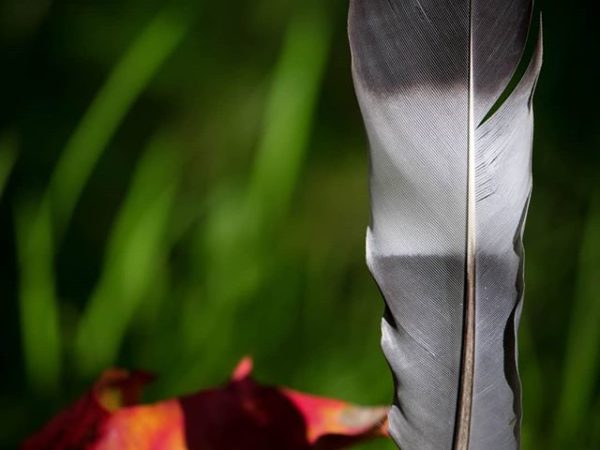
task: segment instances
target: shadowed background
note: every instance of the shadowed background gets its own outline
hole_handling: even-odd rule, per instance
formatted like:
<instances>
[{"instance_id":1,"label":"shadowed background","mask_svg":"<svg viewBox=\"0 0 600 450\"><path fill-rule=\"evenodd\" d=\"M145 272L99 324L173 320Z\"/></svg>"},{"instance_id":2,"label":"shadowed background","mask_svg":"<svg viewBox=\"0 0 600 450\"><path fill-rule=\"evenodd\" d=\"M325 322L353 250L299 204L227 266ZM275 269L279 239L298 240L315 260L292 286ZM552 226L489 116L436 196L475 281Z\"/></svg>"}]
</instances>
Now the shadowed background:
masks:
<instances>
[{"instance_id":1,"label":"shadowed background","mask_svg":"<svg viewBox=\"0 0 600 450\"><path fill-rule=\"evenodd\" d=\"M366 140L351 83L345 25L347 4L340 0L238 0L233 2L130 0L116 1L0 0L0 262L1 315L0 447L10 449L83 390L103 368L115 365L147 369L160 374L147 399L165 398L222 382L242 355L254 355L258 380L365 404L387 403L391 398L391 378L378 345L382 301L364 263L364 235L368 220ZM534 190L526 232L526 301L521 330L521 373L524 385L524 449L600 449L600 135L597 61L598 28L585 2L547 0L540 5L544 12L545 62L535 101ZM361 448L392 449L391 443L377 442Z\"/></svg>"}]
</instances>

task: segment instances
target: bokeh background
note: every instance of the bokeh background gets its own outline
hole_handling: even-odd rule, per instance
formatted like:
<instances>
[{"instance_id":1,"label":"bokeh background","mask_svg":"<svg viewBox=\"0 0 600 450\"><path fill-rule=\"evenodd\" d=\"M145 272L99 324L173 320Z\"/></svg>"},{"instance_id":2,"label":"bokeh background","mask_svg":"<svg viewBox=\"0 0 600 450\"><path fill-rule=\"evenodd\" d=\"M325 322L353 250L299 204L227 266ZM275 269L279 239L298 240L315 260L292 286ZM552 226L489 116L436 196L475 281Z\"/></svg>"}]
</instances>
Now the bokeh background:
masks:
<instances>
[{"instance_id":1,"label":"bokeh background","mask_svg":"<svg viewBox=\"0 0 600 450\"><path fill-rule=\"evenodd\" d=\"M0 264L0 354L0 447L10 449L81 392L102 369L114 365L147 369L160 374L147 399L151 401L223 382L240 356L253 354L259 380L365 404L387 403L391 397L391 379L379 348L380 295L364 264L364 235L368 220L366 140L352 88L345 28L347 2L332 0L159 1L155 0L1 0L0 5ZM535 185L526 234L526 304L521 330L521 370L524 386L524 449L600 449L600 136L597 57L600 32L589 2L544 1L545 62L536 97ZM378 442L362 448L391 449L391 443Z\"/></svg>"}]
</instances>

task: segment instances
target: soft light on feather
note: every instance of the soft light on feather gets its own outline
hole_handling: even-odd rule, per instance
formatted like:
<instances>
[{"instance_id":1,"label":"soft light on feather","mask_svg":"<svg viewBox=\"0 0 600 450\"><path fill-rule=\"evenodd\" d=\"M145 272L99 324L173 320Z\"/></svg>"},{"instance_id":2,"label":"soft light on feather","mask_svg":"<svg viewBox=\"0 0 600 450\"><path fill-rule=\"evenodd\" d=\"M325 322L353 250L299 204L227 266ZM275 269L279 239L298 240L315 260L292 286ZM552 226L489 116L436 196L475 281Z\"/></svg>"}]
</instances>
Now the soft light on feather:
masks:
<instances>
[{"instance_id":1,"label":"soft light on feather","mask_svg":"<svg viewBox=\"0 0 600 450\"><path fill-rule=\"evenodd\" d=\"M367 262L386 300L386 311L382 324L382 345L392 370L396 387L395 402L390 412L390 432L402 450L495 450L519 448L520 384L517 368L516 342L523 290L523 263L522 232L531 189L531 153L533 130L531 99L541 64L541 36L522 79L499 107L495 109L523 57L532 15L532 0L350 0L349 30L355 87L370 142L372 219L367 234Z\"/></svg>"}]
</instances>

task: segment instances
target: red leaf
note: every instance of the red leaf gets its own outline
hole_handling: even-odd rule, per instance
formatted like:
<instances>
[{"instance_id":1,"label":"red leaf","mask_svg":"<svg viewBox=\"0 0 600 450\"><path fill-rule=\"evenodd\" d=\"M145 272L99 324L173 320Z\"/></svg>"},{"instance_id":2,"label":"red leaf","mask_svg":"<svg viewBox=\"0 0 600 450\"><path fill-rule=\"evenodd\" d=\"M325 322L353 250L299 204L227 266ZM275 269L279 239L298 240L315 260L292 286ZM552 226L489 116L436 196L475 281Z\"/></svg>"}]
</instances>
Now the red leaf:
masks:
<instances>
[{"instance_id":1,"label":"red leaf","mask_svg":"<svg viewBox=\"0 0 600 450\"><path fill-rule=\"evenodd\" d=\"M115 370L106 371L90 392L52 420L39 432L23 443L22 450L243 450L331 450L345 448L364 439L385 435L386 408L362 408L337 400L313 396L291 390L261 385L251 379L252 361L245 358L235 370L231 382L220 388L201 391L195 394L150 405L137 405L142 386L151 379L146 373Z\"/></svg>"}]
</instances>

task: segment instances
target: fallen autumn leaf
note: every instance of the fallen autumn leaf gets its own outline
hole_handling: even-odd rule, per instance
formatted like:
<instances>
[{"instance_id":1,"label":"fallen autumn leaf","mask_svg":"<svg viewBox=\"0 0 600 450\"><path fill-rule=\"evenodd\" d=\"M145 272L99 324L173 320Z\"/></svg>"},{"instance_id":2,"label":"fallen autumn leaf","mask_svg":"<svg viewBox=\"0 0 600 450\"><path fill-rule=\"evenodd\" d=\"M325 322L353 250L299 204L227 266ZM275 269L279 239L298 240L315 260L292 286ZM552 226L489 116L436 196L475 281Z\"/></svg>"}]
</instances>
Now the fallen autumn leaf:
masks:
<instances>
[{"instance_id":1,"label":"fallen autumn leaf","mask_svg":"<svg viewBox=\"0 0 600 450\"><path fill-rule=\"evenodd\" d=\"M365 439L386 435L386 407L360 407L338 400L314 396L287 389L258 384L251 377L252 361L246 357L236 368L230 381L224 387L200 391L191 395L147 405L138 404L142 388L153 378L147 374L114 369L106 371L92 389L70 407L60 413L36 434L23 443L22 450L241 450L332 450L346 448Z\"/></svg>"}]
</instances>

